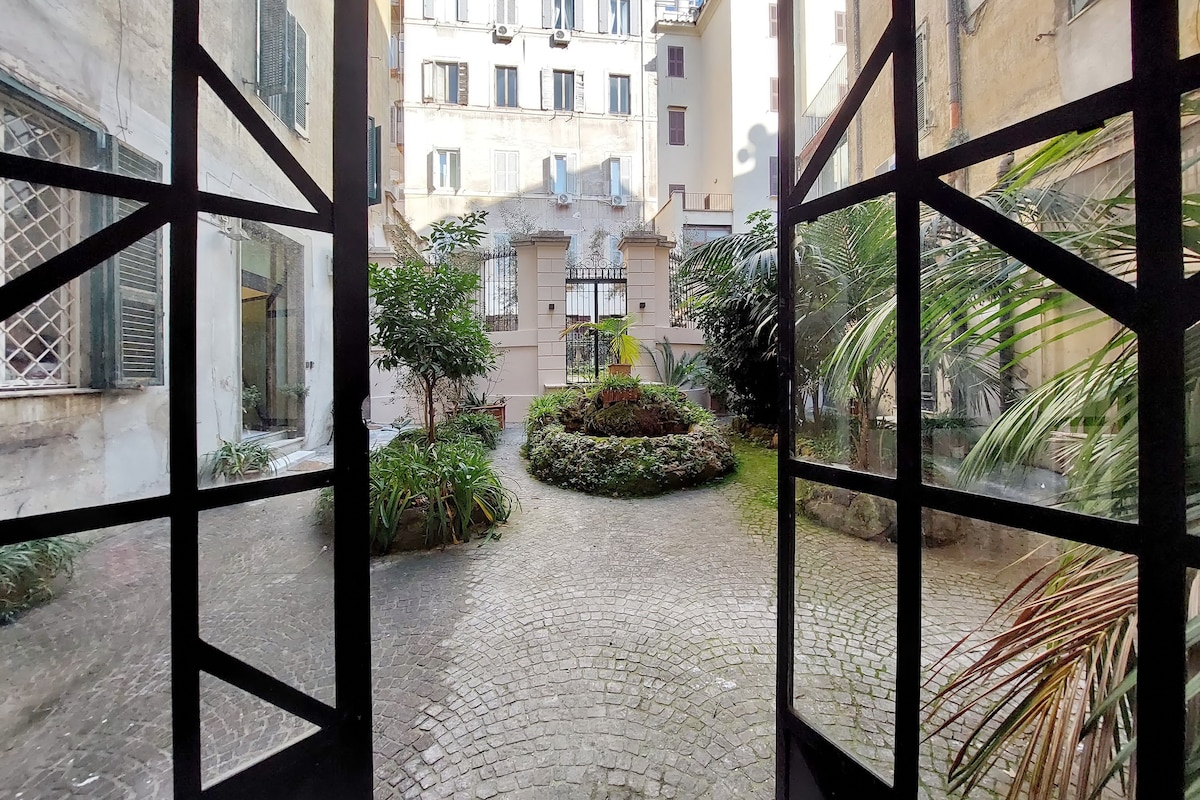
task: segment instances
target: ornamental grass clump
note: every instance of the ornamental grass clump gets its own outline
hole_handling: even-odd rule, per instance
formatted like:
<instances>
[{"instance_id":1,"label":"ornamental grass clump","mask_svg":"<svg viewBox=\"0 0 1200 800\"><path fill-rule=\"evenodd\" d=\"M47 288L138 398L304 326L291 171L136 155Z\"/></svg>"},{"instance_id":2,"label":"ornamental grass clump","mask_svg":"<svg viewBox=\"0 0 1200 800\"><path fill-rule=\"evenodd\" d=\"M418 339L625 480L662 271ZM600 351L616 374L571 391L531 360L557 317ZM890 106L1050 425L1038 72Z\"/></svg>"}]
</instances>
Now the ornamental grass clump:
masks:
<instances>
[{"instance_id":1,"label":"ornamental grass clump","mask_svg":"<svg viewBox=\"0 0 1200 800\"><path fill-rule=\"evenodd\" d=\"M0 623L10 620L16 613L48 600L54 595L56 582L72 576L75 561L86 545L73 537L55 537L29 541L0 547Z\"/></svg>"}]
</instances>

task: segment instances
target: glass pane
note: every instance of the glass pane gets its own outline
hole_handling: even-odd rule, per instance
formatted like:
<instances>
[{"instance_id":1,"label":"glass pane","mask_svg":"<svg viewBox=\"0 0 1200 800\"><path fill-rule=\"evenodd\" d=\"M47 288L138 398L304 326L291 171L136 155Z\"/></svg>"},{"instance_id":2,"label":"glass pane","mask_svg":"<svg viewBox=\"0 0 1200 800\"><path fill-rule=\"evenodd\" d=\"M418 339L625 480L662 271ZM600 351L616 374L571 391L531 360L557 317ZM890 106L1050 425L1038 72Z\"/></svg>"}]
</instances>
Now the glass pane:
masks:
<instances>
[{"instance_id":1,"label":"glass pane","mask_svg":"<svg viewBox=\"0 0 1200 800\"><path fill-rule=\"evenodd\" d=\"M955 223L925 209L926 234L922 276L923 366L922 384L924 481L1014 500L1126 520L1137 519L1137 338L1135 334ZM1079 236L1108 242L1105 232L1080 226Z\"/></svg>"},{"instance_id":2,"label":"glass pane","mask_svg":"<svg viewBox=\"0 0 1200 800\"><path fill-rule=\"evenodd\" d=\"M31 800L66 797L113 798L171 796L171 753L169 523L160 520L0 548L0 742L0 772L4 777L4 796Z\"/></svg>"},{"instance_id":3,"label":"glass pane","mask_svg":"<svg viewBox=\"0 0 1200 800\"><path fill-rule=\"evenodd\" d=\"M321 233L203 214L199 230L199 258L208 267L200 272L198 326L198 442L201 486L209 486L227 482L275 477L332 466L332 313L331 236Z\"/></svg>"},{"instance_id":4,"label":"glass pane","mask_svg":"<svg viewBox=\"0 0 1200 800\"><path fill-rule=\"evenodd\" d=\"M890 19L890 4L881 0L868 0L858 5L859 15L841 13L828 3L798 3L795 11L797 44L796 118L797 178L801 175L813 159L815 150L824 138L831 119L857 81ZM889 58L832 154L826 161L818 179L805 198L813 199L893 169L895 146L892 62Z\"/></svg>"},{"instance_id":5,"label":"glass pane","mask_svg":"<svg viewBox=\"0 0 1200 800\"><path fill-rule=\"evenodd\" d=\"M332 491L300 493L202 512L199 521L200 593L200 633L203 640L330 705L335 702L333 648Z\"/></svg>"},{"instance_id":6,"label":"glass pane","mask_svg":"<svg viewBox=\"0 0 1200 800\"><path fill-rule=\"evenodd\" d=\"M1200 53L1200 0L1179 0L1180 28L1180 57L1184 58Z\"/></svg>"},{"instance_id":7,"label":"glass pane","mask_svg":"<svg viewBox=\"0 0 1200 800\"><path fill-rule=\"evenodd\" d=\"M1181 121L1183 216L1184 262L1185 273L1190 276L1200 272L1200 90L1183 95L1181 106Z\"/></svg>"},{"instance_id":8,"label":"glass pane","mask_svg":"<svg viewBox=\"0 0 1200 800\"><path fill-rule=\"evenodd\" d=\"M793 703L802 718L889 781L893 773L895 727L895 681L897 589L895 534L896 509L893 501L828 486L797 481L795 644Z\"/></svg>"},{"instance_id":9,"label":"glass pane","mask_svg":"<svg viewBox=\"0 0 1200 800\"><path fill-rule=\"evenodd\" d=\"M1133 690L1125 694L1122 682L1136 671L1137 558L941 512L924 512L923 627L924 706L921 781L923 798L1044 796L1056 786L1086 786L1085 795L1123 800L1130 773L1119 769L1107 776L1130 736ZM1096 727L1085 725L1107 697L1113 700Z\"/></svg>"},{"instance_id":10,"label":"glass pane","mask_svg":"<svg viewBox=\"0 0 1200 800\"><path fill-rule=\"evenodd\" d=\"M133 177L157 182L168 178L171 104L170 86L172 3L162 2L110 8L103 4L7 4L0 39L0 51L7 56L0 85L0 151L104 172L130 175L119 154L119 146L129 146L163 164L163 171L150 174L133 173Z\"/></svg>"},{"instance_id":11,"label":"glass pane","mask_svg":"<svg viewBox=\"0 0 1200 800\"><path fill-rule=\"evenodd\" d=\"M1087 0L1032 4L1017 18L1003 12L1002 4L980 0L966 0L962 3L928 3L918 9L916 38L917 56L917 104L921 156L926 156L995 131L1128 80L1131 76L1129 4ZM862 16L880 13L867 6ZM947 18L951 12L959 18L953 21Z\"/></svg>"},{"instance_id":12,"label":"glass pane","mask_svg":"<svg viewBox=\"0 0 1200 800\"><path fill-rule=\"evenodd\" d=\"M6 468L0 472L0 516L17 517L161 495L168 491L168 390L164 384L165 332L163 264L167 229L150 235L0 323L3 359L0 371L0 446ZM0 283L19 276L78 241L80 226L90 226L94 217L110 220L120 211L113 200L16 181L0 181L0 198L4 200L0 221Z\"/></svg>"},{"instance_id":13,"label":"glass pane","mask_svg":"<svg viewBox=\"0 0 1200 800\"><path fill-rule=\"evenodd\" d=\"M255 0L202 0L200 42L256 113L329 197L332 191L332 5L320 2L260 3ZM200 154L201 188L217 193L306 209L309 205L202 80L200 94ZM387 52L386 32L377 31L379 52ZM376 112L376 125L387 125L388 114ZM386 76L380 61L371 62Z\"/></svg>"},{"instance_id":14,"label":"glass pane","mask_svg":"<svg viewBox=\"0 0 1200 800\"><path fill-rule=\"evenodd\" d=\"M886 321L894 300L896 266L894 201L891 195L824 215L816 221L796 226L796 324L797 455L802 458L884 474L895 474L894 345L872 346L869 341L892 335ZM773 314L775 306L767 304L748 310L747 330L775 330L754 317L760 309Z\"/></svg>"}]
</instances>

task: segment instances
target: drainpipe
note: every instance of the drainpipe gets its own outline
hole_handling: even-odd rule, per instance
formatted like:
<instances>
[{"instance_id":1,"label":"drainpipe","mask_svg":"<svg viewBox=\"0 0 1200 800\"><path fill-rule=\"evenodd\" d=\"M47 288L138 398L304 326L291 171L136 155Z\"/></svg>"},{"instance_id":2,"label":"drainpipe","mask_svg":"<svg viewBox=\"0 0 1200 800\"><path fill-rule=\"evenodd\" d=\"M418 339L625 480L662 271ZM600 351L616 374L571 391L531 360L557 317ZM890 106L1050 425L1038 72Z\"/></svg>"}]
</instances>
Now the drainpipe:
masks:
<instances>
[{"instance_id":1,"label":"drainpipe","mask_svg":"<svg viewBox=\"0 0 1200 800\"><path fill-rule=\"evenodd\" d=\"M852 0L853 41L853 81L850 81L851 85L856 82L861 73L860 4L860 0ZM862 181L864 168L863 161L863 115L859 113L854 115L855 125L855 175L856 181Z\"/></svg>"}]
</instances>

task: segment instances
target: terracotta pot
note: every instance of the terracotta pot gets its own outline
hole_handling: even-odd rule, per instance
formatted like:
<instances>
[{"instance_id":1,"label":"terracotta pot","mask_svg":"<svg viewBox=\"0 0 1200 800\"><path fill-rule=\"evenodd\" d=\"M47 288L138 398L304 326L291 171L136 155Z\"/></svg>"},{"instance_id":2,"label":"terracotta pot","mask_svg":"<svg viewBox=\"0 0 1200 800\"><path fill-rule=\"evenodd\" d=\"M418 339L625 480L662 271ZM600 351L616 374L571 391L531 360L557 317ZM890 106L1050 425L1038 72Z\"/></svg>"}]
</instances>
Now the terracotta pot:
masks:
<instances>
[{"instance_id":1,"label":"terracotta pot","mask_svg":"<svg viewBox=\"0 0 1200 800\"><path fill-rule=\"evenodd\" d=\"M611 364L607 366L609 375L615 375L628 377L631 376L632 365L626 364Z\"/></svg>"},{"instance_id":2,"label":"terracotta pot","mask_svg":"<svg viewBox=\"0 0 1200 800\"><path fill-rule=\"evenodd\" d=\"M470 407L464 410L474 412L478 412L487 414L495 418L502 430L505 426L506 422L506 404L497 404L488 406L474 407Z\"/></svg>"}]
</instances>

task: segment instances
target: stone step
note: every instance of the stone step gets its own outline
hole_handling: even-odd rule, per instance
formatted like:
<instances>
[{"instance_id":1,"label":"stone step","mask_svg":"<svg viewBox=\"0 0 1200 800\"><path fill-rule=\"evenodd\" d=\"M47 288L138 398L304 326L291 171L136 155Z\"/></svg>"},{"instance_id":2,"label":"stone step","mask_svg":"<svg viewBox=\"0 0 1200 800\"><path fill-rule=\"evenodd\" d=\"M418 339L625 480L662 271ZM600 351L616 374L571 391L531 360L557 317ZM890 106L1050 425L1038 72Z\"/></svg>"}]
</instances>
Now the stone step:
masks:
<instances>
[{"instance_id":1,"label":"stone step","mask_svg":"<svg viewBox=\"0 0 1200 800\"><path fill-rule=\"evenodd\" d=\"M280 439L268 442L267 446L277 460L290 455L301 449L304 442L304 438L294 438L290 439Z\"/></svg>"}]
</instances>

